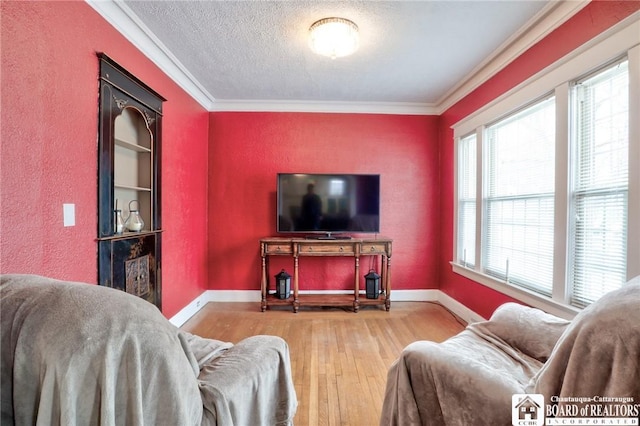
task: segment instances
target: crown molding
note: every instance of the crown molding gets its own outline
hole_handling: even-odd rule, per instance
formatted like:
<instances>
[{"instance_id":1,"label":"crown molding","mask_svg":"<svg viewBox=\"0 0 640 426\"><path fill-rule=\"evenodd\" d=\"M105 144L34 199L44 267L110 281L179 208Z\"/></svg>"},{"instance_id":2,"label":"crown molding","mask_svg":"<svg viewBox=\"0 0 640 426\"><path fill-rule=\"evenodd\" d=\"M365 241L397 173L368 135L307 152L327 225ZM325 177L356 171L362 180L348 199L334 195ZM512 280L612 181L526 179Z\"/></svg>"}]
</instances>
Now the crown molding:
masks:
<instances>
[{"instance_id":1,"label":"crown molding","mask_svg":"<svg viewBox=\"0 0 640 426\"><path fill-rule=\"evenodd\" d=\"M451 126L455 135L465 134L494 119L518 108L532 99L536 99L551 91L558 86L574 79L588 70L592 70L609 62L617 56L621 56L634 47L640 45L640 40L637 35L640 34L640 11L637 11L591 39L530 77L463 118Z\"/></svg>"},{"instance_id":2,"label":"crown molding","mask_svg":"<svg viewBox=\"0 0 640 426\"><path fill-rule=\"evenodd\" d=\"M227 111L230 112L302 112L325 113L349 113L372 114L417 115L435 115L437 112L437 107L431 104L412 103L354 102L295 101L251 100L227 100L217 99L210 111L217 112Z\"/></svg>"},{"instance_id":3,"label":"crown molding","mask_svg":"<svg viewBox=\"0 0 640 426\"><path fill-rule=\"evenodd\" d=\"M589 4L591 0L563 0L561 1L551 1L537 14L526 23L519 31L515 33L474 69L463 79L437 102L437 115L441 114L481 85L504 68L530 48L556 29Z\"/></svg>"},{"instance_id":4,"label":"crown molding","mask_svg":"<svg viewBox=\"0 0 640 426\"><path fill-rule=\"evenodd\" d=\"M175 82L207 110L212 110L215 99L171 52L147 27L124 2L111 0L84 0L100 15Z\"/></svg>"},{"instance_id":5,"label":"crown molding","mask_svg":"<svg viewBox=\"0 0 640 426\"><path fill-rule=\"evenodd\" d=\"M435 103L333 102L249 100L216 100L170 51L123 2L112 0L85 0L90 6L183 89L208 111L271 112L309 112L342 113L394 114L403 115L437 115L441 114L505 67L525 51L565 22L588 4L590 0L571 0L551 1L518 32L511 37L465 78Z\"/></svg>"}]
</instances>

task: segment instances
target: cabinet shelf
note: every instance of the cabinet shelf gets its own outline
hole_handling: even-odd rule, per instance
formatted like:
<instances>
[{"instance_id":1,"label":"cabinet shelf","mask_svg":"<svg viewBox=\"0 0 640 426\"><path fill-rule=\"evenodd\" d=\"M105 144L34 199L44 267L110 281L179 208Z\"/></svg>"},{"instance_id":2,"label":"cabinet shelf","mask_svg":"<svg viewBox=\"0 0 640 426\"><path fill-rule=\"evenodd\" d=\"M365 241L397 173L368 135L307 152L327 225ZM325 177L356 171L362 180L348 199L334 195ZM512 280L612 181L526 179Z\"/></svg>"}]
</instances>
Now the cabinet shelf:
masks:
<instances>
[{"instance_id":1,"label":"cabinet shelf","mask_svg":"<svg viewBox=\"0 0 640 426\"><path fill-rule=\"evenodd\" d=\"M98 237L95 241L104 241L117 240L141 237L148 235L158 234L163 231L159 229L157 230L144 230L136 232L130 231L124 231L122 234L102 237Z\"/></svg>"},{"instance_id":2,"label":"cabinet shelf","mask_svg":"<svg viewBox=\"0 0 640 426\"><path fill-rule=\"evenodd\" d=\"M140 145L134 142L130 142L116 137L114 140L116 145L125 148L130 149L134 151L139 152L151 153L151 149Z\"/></svg>"},{"instance_id":3,"label":"cabinet shelf","mask_svg":"<svg viewBox=\"0 0 640 426\"><path fill-rule=\"evenodd\" d=\"M134 238L149 235L158 234L162 232L162 230L142 230L137 232L129 231L124 231L122 234L102 237L99 237L95 240L100 241L116 240Z\"/></svg>"},{"instance_id":4,"label":"cabinet shelf","mask_svg":"<svg viewBox=\"0 0 640 426\"><path fill-rule=\"evenodd\" d=\"M151 192L151 188L146 187L142 187L130 185L125 184L115 183L113 188L127 189L136 191L147 192Z\"/></svg>"}]
</instances>

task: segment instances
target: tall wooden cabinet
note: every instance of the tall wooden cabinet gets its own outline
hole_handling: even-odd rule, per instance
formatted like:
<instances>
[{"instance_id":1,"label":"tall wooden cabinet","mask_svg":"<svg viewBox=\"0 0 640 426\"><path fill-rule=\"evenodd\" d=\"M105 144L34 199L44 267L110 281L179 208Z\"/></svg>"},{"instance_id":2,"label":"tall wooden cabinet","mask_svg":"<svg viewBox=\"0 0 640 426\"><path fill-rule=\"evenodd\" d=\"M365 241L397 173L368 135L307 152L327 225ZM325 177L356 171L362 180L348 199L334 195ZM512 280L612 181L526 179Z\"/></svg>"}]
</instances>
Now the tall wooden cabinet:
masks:
<instances>
[{"instance_id":1,"label":"tall wooden cabinet","mask_svg":"<svg viewBox=\"0 0 640 426\"><path fill-rule=\"evenodd\" d=\"M119 289L143 298L161 309L161 254L160 161L162 105L165 99L103 53L99 53L100 74L99 78L98 183L98 284ZM120 211L123 223L132 214L138 213L144 223L141 230L118 229L116 211Z\"/></svg>"}]
</instances>

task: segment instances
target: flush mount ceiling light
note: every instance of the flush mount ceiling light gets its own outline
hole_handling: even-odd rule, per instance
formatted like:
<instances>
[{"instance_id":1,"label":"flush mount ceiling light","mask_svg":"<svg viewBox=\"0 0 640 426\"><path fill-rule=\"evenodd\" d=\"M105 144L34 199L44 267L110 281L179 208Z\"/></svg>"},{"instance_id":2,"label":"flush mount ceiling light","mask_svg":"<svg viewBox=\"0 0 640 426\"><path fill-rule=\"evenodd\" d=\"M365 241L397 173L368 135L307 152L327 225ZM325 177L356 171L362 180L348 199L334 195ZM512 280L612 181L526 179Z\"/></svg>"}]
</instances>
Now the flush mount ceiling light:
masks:
<instances>
[{"instance_id":1,"label":"flush mount ceiling light","mask_svg":"<svg viewBox=\"0 0 640 426\"><path fill-rule=\"evenodd\" d=\"M318 54L330 57L333 59L350 55L358 49L359 41L358 27L355 23L347 19L334 17L319 20L312 24L309 30L309 43L311 50Z\"/></svg>"}]
</instances>

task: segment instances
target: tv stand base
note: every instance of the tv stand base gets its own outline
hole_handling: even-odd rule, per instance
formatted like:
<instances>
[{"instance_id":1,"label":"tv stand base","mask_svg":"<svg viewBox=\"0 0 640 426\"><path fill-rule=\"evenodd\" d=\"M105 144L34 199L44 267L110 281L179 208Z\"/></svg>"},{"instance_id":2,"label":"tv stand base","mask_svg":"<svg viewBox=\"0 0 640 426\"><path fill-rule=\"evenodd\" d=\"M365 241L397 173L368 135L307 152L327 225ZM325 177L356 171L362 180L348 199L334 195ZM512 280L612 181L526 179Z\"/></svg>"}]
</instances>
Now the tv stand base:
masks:
<instances>
[{"instance_id":1,"label":"tv stand base","mask_svg":"<svg viewBox=\"0 0 640 426\"><path fill-rule=\"evenodd\" d=\"M348 235L341 234L335 235L329 233L325 235L309 235L305 236L305 239L325 240L348 240L352 239L352 237Z\"/></svg>"}]
</instances>

